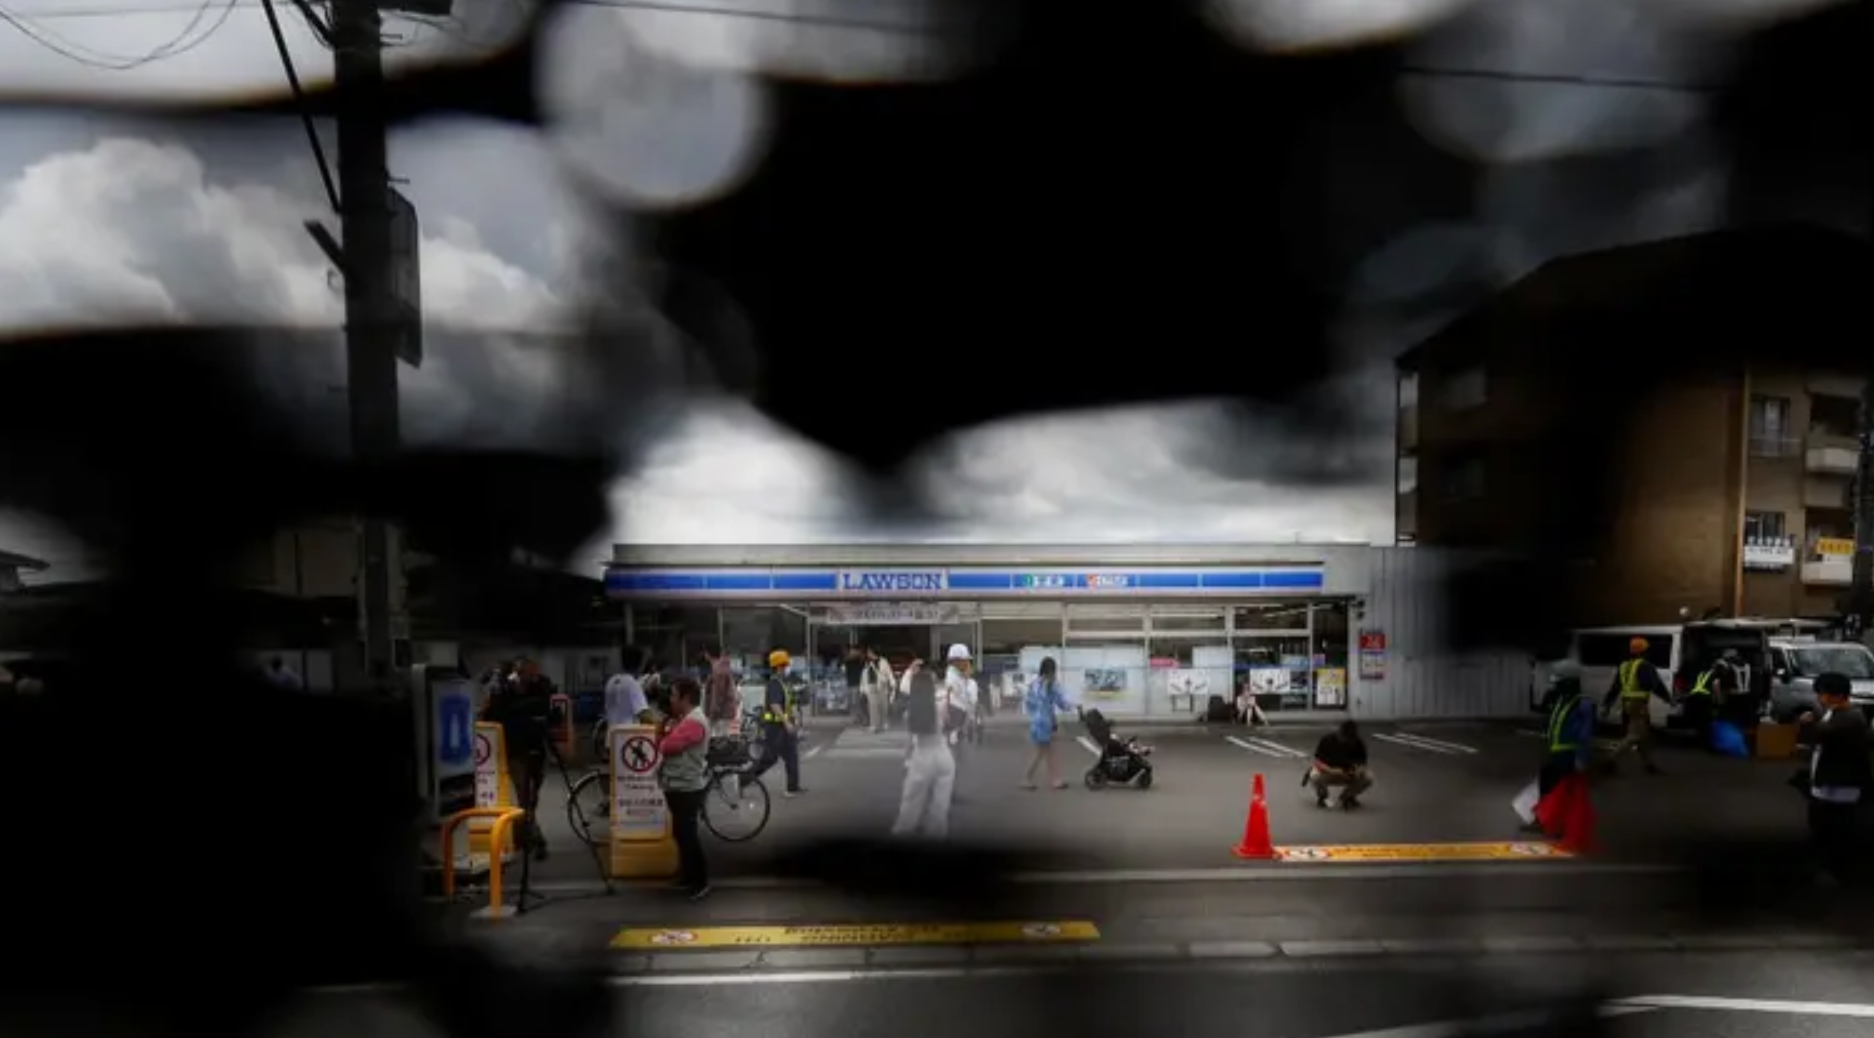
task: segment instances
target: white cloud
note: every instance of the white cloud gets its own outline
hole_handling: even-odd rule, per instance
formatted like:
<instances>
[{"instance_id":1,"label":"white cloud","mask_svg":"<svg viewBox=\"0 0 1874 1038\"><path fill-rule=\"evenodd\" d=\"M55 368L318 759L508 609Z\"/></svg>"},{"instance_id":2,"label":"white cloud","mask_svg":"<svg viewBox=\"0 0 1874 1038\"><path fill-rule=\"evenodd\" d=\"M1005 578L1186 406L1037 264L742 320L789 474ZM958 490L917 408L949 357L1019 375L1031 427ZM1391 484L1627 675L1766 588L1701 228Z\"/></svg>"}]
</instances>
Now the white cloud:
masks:
<instances>
[{"instance_id":1,"label":"white cloud","mask_svg":"<svg viewBox=\"0 0 1874 1038\"><path fill-rule=\"evenodd\" d=\"M1132 408L1094 414L1025 418L962 433L934 447L911 466L904 485L883 490L916 515L869 513L863 504L877 491L838 459L765 420L744 405L698 401L654 449L640 472L615 489L612 503L622 538L647 543L780 543L896 540L1035 543L1185 541L1391 540L1390 495L1369 485L1297 488L1220 475L1188 433L1218 427L1223 406L1203 403ZM594 543L584 554L600 558L608 545Z\"/></svg>"}]
</instances>

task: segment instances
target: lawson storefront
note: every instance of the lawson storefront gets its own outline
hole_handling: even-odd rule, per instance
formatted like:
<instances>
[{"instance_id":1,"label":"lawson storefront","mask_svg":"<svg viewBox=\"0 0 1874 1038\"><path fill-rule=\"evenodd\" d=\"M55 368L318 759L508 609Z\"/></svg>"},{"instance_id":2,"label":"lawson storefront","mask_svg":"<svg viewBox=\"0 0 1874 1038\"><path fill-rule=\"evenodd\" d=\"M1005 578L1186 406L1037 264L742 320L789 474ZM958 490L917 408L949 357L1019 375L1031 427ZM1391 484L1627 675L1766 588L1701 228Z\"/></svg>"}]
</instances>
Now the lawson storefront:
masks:
<instances>
[{"instance_id":1,"label":"lawson storefront","mask_svg":"<svg viewBox=\"0 0 1874 1038\"><path fill-rule=\"evenodd\" d=\"M607 593L624 605L628 637L670 663L694 661L707 643L721 644L744 672L758 673L770 648L787 648L818 682L841 682L840 664L855 646L871 646L901 666L911 658L940 659L946 644L969 644L985 677L1006 695L1013 696L1044 657L1055 657L1073 696L1119 717L1195 715L1213 694L1229 699L1247 689L1266 712L1346 710L1362 641L1354 617L1367 590L1367 547L1275 547L861 546L774 547L620 546L606 576ZM1366 632L1366 673L1374 675L1374 651L1373 633Z\"/></svg>"}]
</instances>

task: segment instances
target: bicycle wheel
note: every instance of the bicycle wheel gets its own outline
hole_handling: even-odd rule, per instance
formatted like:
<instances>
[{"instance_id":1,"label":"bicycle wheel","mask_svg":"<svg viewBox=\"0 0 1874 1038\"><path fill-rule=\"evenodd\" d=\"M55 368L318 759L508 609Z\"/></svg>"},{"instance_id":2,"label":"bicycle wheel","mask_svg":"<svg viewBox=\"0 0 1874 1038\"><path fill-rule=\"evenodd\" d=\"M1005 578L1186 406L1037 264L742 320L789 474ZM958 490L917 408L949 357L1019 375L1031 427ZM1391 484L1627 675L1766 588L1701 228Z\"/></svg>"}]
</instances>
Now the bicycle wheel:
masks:
<instances>
[{"instance_id":1,"label":"bicycle wheel","mask_svg":"<svg viewBox=\"0 0 1874 1038\"><path fill-rule=\"evenodd\" d=\"M569 826L575 835L589 846L603 846L609 839L610 822L609 818L610 798L606 773L602 770L593 770L581 777L571 788L567 798L566 809Z\"/></svg>"},{"instance_id":2,"label":"bicycle wheel","mask_svg":"<svg viewBox=\"0 0 1874 1038\"><path fill-rule=\"evenodd\" d=\"M713 774L706 789L701 812L704 823L711 833L726 842L743 842L754 838L765 829L771 809L770 795L760 778L732 772L719 772Z\"/></svg>"}]
</instances>

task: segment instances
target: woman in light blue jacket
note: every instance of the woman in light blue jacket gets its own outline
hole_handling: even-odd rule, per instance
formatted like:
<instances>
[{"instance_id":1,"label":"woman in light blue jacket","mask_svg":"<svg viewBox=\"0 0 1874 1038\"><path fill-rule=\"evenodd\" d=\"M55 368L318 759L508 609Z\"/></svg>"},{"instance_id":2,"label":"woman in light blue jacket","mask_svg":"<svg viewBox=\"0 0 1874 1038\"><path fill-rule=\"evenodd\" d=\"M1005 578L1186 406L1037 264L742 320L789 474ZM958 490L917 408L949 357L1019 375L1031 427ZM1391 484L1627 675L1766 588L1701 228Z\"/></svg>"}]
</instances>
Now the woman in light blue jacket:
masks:
<instances>
[{"instance_id":1,"label":"woman in light blue jacket","mask_svg":"<svg viewBox=\"0 0 1874 1038\"><path fill-rule=\"evenodd\" d=\"M1069 784L1060 779L1053 741L1058 729L1058 713L1071 708L1058 683L1056 661L1050 657L1041 662L1039 675L1030 685L1024 696L1024 709L1029 719L1029 736L1035 752L1025 774L1023 787L1032 790L1037 788L1034 780L1036 769L1045 763L1048 780L1053 789L1067 789Z\"/></svg>"}]
</instances>

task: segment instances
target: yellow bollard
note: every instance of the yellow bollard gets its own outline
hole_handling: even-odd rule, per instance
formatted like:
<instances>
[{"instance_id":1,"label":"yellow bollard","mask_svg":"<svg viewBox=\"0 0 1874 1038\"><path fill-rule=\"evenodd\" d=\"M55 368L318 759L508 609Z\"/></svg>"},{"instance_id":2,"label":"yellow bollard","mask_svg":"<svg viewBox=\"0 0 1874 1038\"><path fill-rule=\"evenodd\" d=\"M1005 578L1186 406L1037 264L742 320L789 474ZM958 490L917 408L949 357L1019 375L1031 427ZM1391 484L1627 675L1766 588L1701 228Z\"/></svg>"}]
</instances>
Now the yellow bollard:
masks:
<instances>
[{"instance_id":1,"label":"yellow bollard","mask_svg":"<svg viewBox=\"0 0 1874 1038\"><path fill-rule=\"evenodd\" d=\"M522 809L511 807L475 807L456 813L443 820L441 836L443 857L442 885L444 898L453 898L455 891L454 831L463 823L478 819L493 819L488 838L492 851L489 856L489 905L472 913L479 918L505 918L515 914L515 908L503 906L503 853L512 846L513 827L526 815Z\"/></svg>"}]
</instances>

